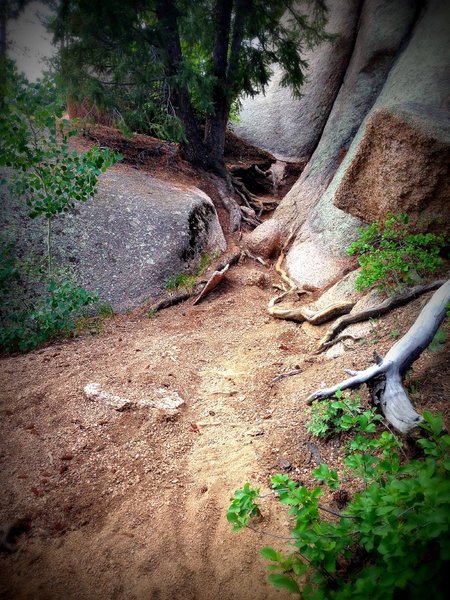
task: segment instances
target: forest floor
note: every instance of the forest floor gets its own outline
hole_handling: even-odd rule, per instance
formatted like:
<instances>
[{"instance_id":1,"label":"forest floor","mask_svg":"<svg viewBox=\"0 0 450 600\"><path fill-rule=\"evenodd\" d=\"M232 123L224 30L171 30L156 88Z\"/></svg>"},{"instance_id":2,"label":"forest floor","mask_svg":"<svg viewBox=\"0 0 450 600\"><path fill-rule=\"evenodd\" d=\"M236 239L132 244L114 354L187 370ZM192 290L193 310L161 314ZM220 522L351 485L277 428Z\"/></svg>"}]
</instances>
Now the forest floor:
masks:
<instances>
[{"instance_id":1,"label":"forest floor","mask_svg":"<svg viewBox=\"0 0 450 600\"><path fill-rule=\"evenodd\" d=\"M289 536L289 515L269 493L271 475L287 471L292 479L314 486L311 472L320 460L342 471L345 437L322 442L307 433L306 397L321 386L341 380L344 368L362 369L371 364L374 349L384 355L398 336L408 331L429 294L372 323L365 339L335 358L312 354L327 325L315 327L274 319L267 313L267 303L274 293L271 284L280 282L272 264L265 267L249 259L230 269L227 279L200 304L193 306L192 300L164 310L149 319L146 308L102 319L100 332L58 342L28 354L0 360L1 396L0 468L2 474L0 524L18 523L12 551L0 553L0 597L5 600L256 600L289 598L287 593L273 589L266 581L266 563L258 554L260 547L272 545L281 550L287 544L264 533ZM426 350L415 364L409 379L416 408L444 413L448 425L450 412L446 397L450 381L450 370L446 350L435 353ZM263 518L252 529L233 534L225 516L231 495L247 481L261 489ZM119 412L101 401L88 400L84 392L86 384L98 382L105 391L139 402L163 391L175 392L186 402L177 412L135 406ZM274 378L295 368L302 373L273 383ZM335 507L332 497L325 497L324 504ZM354 491L353 483L347 483L350 496Z\"/></svg>"}]
</instances>

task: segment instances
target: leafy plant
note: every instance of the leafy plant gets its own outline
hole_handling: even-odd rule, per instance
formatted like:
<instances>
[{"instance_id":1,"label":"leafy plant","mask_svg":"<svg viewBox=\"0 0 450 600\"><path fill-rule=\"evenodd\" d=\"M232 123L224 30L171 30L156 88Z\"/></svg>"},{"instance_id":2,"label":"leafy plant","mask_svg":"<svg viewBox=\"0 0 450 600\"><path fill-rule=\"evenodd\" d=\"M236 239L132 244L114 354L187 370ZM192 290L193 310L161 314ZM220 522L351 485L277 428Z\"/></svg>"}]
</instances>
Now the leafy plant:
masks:
<instances>
[{"instance_id":1,"label":"leafy plant","mask_svg":"<svg viewBox=\"0 0 450 600\"><path fill-rule=\"evenodd\" d=\"M442 263L440 253L445 243L444 237L430 233L422 233L415 231L405 214L398 215L388 214L384 221L378 221L359 231L359 239L351 244L347 251L349 255L357 255L361 271L356 281L356 289L361 290L374 286L393 295L406 286L420 282L424 277L437 270Z\"/></svg>"},{"instance_id":2,"label":"leafy plant","mask_svg":"<svg viewBox=\"0 0 450 600\"><path fill-rule=\"evenodd\" d=\"M83 154L69 148L69 139L77 134L77 130L68 120L61 118L63 109L55 84L49 78L32 85L13 71L10 76L13 82L10 87L10 93L5 99L0 121L0 167L9 167L12 173L6 178L2 179L1 183L7 186L10 193L25 200L31 218L44 217L47 222L47 253L49 278L52 270L51 235L52 219L57 215L67 212L78 202L85 202L95 195L98 176L122 157L108 149L100 149L95 146Z\"/></svg>"},{"instance_id":3,"label":"leafy plant","mask_svg":"<svg viewBox=\"0 0 450 600\"><path fill-rule=\"evenodd\" d=\"M82 315L88 306L98 302L97 296L76 285L65 269L58 268L53 264L51 245L51 227L53 218L70 210L78 202L85 202L95 194L98 176L121 157L114 153L94 147L83 155L69 148L69 139L77 133L72 124L61 118L63 107L56 85L49 78L31 85L9 65L6 92L0 115L0 167L6 167L6 175L0 183L8 188L9 195L24 200L28 209L28 216L33 219L43 217L47 223L47 271L43 270L40 261L35 261L31 253L26 257L17 257L15 245L11 239L2 240L0 256L0 297L2 304L0 315L2 329L0 333L0 350L8 352L29 350L59 335L69 335L74 331L76 319Z\"/></svg>"},{"instance_id":4,"label":"leafy plant","mask_svg":"<svg viewBox=\"0 0 450 600\"><path fill-rule=\"evenodd\" d=\"M249 483L246 483L242 489L236 491L229 507L227 514L227 520L234 525L233 527L233 531L237 531L243 527L248 525L250 519L257 517L261 514L258 506L255 501L259 495L259 489L255 489L251 488Z\"/></svg>"},{"instance_id":5,"label":"leafy plant","mask_svg":"<svg viewBox=\"0 0 450 600\"><path fill-rule=\"evenodd\" d=\"M193 274L185 273L181 273L170 277L167 281L166 286L166 290L170 292L180 288L183 288L190 292L194 289L197 278L203 274L211 262L220 255L220 253L214 252L211 256L208 252L201 255L199 263Z\"/></svg>"},{"instance_id":6,"label":"leafy plant","mask_svg":"<svg viewBox=\"0 0 450 600\"><path fill-rule=\"evenodd\" d=\"M449 326L448 321L442 326L438 329L432 341L429 346L429 350L434 353L438 352L444 348L448 337L448 332ZM446 315L447 321L450 316L450 302L446 307Z\"/></svg>"},{"instance_id":7,"label":"leafy plant","mask_svg":"<svg viewBox=\"0 0 450 600\"><path fill-rule=\"evenodd\" d=\"M355 429L367 433L372 433L376 431L376 422L381 420L381 416L377 414L375 409L362 410L359 396L344 395L341 390L338 390L335 395L336 400L316 402L306 411L311 417L307 425L307 430L314 435L320 438L335 435L341 432L346 432Z\"/></svg>"},{"instance_id":8,"label":"leafy plant","mask_svg":"<svg viewBox=\"0 0 450 600\"><path fill-rule=\"evenodd\" d=\"M28 351L56 337L69 336L74 330L77 319L84 314L85 309L98 301L98 297L90 292L67 281L58 282L54 279L49 282L44 295L40 296L33 300L29 300L24 306L16 305L2 319L2 327L0 331L0 350L4 352Z\"/></svg>"},{"instance_id":9,"label":"leafy plant","mask_svg":"<svg viewBox=\"0 0 450 600\"><path fill-rule=\"evenodd\" d=\"M319 502L324 493L320 486L310 490L289 479L288 475L275 475L272 479L272 486L281 504L289 506L293 522L291 537L292 552L286 554L269 547L261 549L261 555L271 561L269 580L274 586L287 589L305 600L386 599L408 598L413 600L428 597L441 600L446 596L445 583L450 557L450 527L448 516L450 505L450 436L444 432L442 417L425 412L422 427L426 436L417 441L423 452L423 458L402 463L399 454L399 441L390 433L384 432L378 440L366 438L368 443L358 441L360 448L348 457L346 463L356 476L355 485L363 474L364 485L341 514L328 509ZM339 480L327 467L321 466L320 478L326 482L329 478L334 488ZM246 496L251 498L251 512L255 513L257 509L256 499L258 491L245 484ZM234 531L246 526L251 515L242 514L243 507L238 520L234 520ZM334 513L334 521L324 519L320 515ZM364 462L369 469L359 469ZM370 456L370 461L365 460L365 455Z\"/></svg>"},{"instance_id":10,"label":"leafy plant","mask_svg":"<svg viewBox=\"0 0 450 600\"><path fill-rule=\"evenodd\" d=\"M166 290L170 292L180 288L184 288L188 291L192 291L195 285L196 281L196 276L187 274L179 274L169 278L166 285Z\"/></svg>"}]
</instances>

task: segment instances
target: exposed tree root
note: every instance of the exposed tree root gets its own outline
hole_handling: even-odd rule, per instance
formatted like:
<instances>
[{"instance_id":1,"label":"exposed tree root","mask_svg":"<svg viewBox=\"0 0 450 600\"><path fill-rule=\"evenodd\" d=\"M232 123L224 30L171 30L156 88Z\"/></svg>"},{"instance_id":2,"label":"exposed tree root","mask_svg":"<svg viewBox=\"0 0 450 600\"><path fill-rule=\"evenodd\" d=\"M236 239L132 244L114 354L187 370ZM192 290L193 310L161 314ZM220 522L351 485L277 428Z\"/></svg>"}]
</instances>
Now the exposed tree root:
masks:
<instances>
[{"instance_id":1,"label":"exposed tree root","mask_svg":"<svg viewBox=\"0 0 450 600\"><path fill-rule=\"evenodd\" d=\"M151 306L150 310L156 313L161 310L175 305L180 303L190 298L195 292L191 292L184 291L172 295L160 301L155 305Z\"/></svg>"},{"instance_id":2,"label":"exposed tree root","mask_svg":"<svg viewBox=\"0 0 450 600\"><path fill-rule=\"evenodd\" d=\"M396 342L383 359L378 353L375 357L376 364L362 371L346 371L353 376L332 387L317 391L307 398L307 404L310 405L313 401L327 398L335 394L338 389L342 390L356 388L365 383L371 388L373 402L379 405L388 422L401 432L406 433L415 427L422 419L412 405L402 381L404 374L420 355L424 349L428 347L446 314L446 307L450 300L450 279L433 294L430 300L422 310L413 325L403 337ZM421 286L400 297L403 304L413 298L411 294L416 293L416 297L422 293L436 287L437 282L428 286Z\"/></svg>"},{"instance_id":3,"label":"exposed tree root","mask_svg":"<svg viewBox=\"0 0 450 600\"><path fill-rule=\"evenodd\" d=\"M279 307L275 304L291 292L286 292L280 296L269 301L268 308L269 313L275 318L291 320L298 322L302 322L307 321L312 324L318 325L330 320L340 315L348 313L354 306L355 302L344 302L331 305L319 311L313 311L305 307L294 308L286 307ZM308 293L307 290L301 290L305 293ZM296 290L298 294L300 292Z\"/></svg>"},{"instance_id":4,"label":"exposed tree root","mask_svg":"<svg viewBox=\"0 0 450 600\"><path fill-rule=\"evenodd\" d=\"M367 320L371 318L377 318L397 307L405 304L417 298L421 295L442 286L446 280L439 280L428 284L417 286L400 295L391 297L377 305L352 314L345 314L335 321L327 331L325 335L322 339L316 352L319 353L336 342L331 343L334 337L346 327L351 324ZM318 322L324 322L329 319L323 319Z\"/></svg>"}]
</instances>

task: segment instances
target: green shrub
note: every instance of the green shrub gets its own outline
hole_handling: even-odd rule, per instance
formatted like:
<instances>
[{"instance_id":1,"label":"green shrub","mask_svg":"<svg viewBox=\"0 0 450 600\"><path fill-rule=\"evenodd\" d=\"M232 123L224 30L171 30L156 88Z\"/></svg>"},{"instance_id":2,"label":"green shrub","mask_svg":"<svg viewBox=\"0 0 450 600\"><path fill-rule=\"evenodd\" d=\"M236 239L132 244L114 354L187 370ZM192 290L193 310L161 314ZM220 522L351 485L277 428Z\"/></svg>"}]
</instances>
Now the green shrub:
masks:
<instances>
[{"instance_id":1,"label":"green shrub","mask_svg":"<svg viewBox=\"0 0 450 600\"><path fill-rule=\"evenodd\" d=\"M377 414L375 409L362 410L359 396L344 395L340 389L335 394L335 399L328 401L316 401L307 411L311 418L307 424L307 430L314 435L320 438L327 437L355 429L367 433L372 433L376 431L376 422L381 420L381 416Z\"/></svg>"},{"instance_id":2,"label":"green shrub","mask_svg":"<svg viewBox=\"0 0 450 600\"><path fill-rule=\"evenodd\" d=\"M166 284L166 290L170 292L181 288L185 289L189 292L193 291L196 281L196 276L182 273L169 278Z\"/></svg>"},{"instance_id":3,"label":"green shrub","mask_svg":"<svg viewBox=\"0 0 450 600\"><path fill-rule=\"evenodd\" d=\"M67 335L73 331L76 320L85 308L98 300L95 295L77 286L52 264L51 227L53 218L72 209L77 202L85 202L95 195L98 176L121 157L107 149L92 148L83 154L69 148L69 139L77 133L73 125L62 117L63 105L56 85L48 78L31 85L8 63L4 102L0 114L0 167L6 167L6 176L0 180L0 184L6 186L10 196L22 199L28 209L28 216L33 219L43 217L47 224L47 273L43 273L41 266L30 266L29 258L18 260L12 241L2 242L0 261L0 298L2 302L0 313L2 329L0 333L0 349L7 352L28 350L59 335Z\"/></svg>"},{"instance_id":4,"label":"green shrub","mask_svg":"<svg viewBox=\"0 0 450 600\"><path fill-rule=\"evenodd\" d=\"M395 294L406 286L419 283L424 277L437 270L442 263L440 254L445 242L443 236L427 233L415 232L409 223L407 215L403 214L396 216L389 213L384 221L378 221L359 231L359 239L350 245L347 251L349 255L357 255L361 271L356 281L356 286L359 291L374 286L391 294Z\"/></svg>"},{"instance_id":5,"label":"green shrub","mask_svg":"<svg viewBox=\"0 0 450 600\"><path fill-rule=\"evenodd\" d=\"M320 504L324 491L320 485L311 490L289 479L288 475L274 475L271 485L281 504L288 506L293 522L290 540L292 552L280 552L271 547L262 548L261 555L271 561L269 580L274 586L287 589L305 600L333 600L356 599L387 600L432 598L438 600L446 597L445 587L446 575L450 562L450 525L448 517L450 506L450 436L443 431L442 419L425 412L423 427L426 436L417 441L423 452L423 458L401 463L399 452L399 442L390 432L385 432L377 439L358 435L345 462L348 471L345 481L353 474L353 485L359 485L359 490L341 514ZM233 512L228 518L236 531L248 524L250 518L259 510L256 501L259 492L246 483L243 490L238 490L232 500ZM340 485L338 474L322 464L313 474L333 490ZM332 511L335 520L323 519L320 514L329 515Z\"/></svg>"},{"instance_id":6,"label":"green shrub","mask_svg":"<svg viewBox=\"0 0 450 600\"><path fill-rule=\"evenodd\" d=\"M51 279L46 290L46 294L28 303L23 307L18 304L10 306L9 312L3 317L0 332L0 351L4 352L29 351L48 341L61 336L66 337L73 333L77 319L83 315L88 307L93 305L98 301L98 297L90 292L67 281L57 282Z\"/></svg>"},{"instance_id":7,"label":"green shrub","mask_svg":"<svg viewBox=\"0 0 450 600\"><path fill-rule=\"evenodd\" d=\"M51 229L52 219L57 215L67 212L74 207L77 202L85 202L94 196L99 175L122 157L107 149L100 149L95 146L83 154L69 148L69 139L77 134L76 128L67 120L62 117L64 107L55 84L49 78L31 85L11 68L9 76L9 91L0 114L0 167L7 167L11 170L7 178L3 178L0 183L6 185L10 194L24 200L28 208L28 214L30 218L44 217L47 223L47 253L49 276L51 276L52 261L51 248Z\"/></svg>"}]
</instances>

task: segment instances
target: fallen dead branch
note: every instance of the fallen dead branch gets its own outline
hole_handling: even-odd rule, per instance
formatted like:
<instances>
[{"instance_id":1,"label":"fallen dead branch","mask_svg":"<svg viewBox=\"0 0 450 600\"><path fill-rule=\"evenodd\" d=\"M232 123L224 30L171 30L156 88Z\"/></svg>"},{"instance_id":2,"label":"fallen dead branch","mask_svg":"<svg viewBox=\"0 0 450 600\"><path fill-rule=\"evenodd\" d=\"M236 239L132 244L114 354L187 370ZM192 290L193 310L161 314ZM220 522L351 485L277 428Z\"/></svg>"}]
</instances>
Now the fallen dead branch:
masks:
<instances>
[{"instance_id":1,"label":"fallen dead branch","mask_svg":"<svg viewBox=\"0 0 450 600\"><path fill-rule=\"evenodd\" d=\"M194 294L191 292L184 291L172 295L162 300L156 304L151 307L150 310L155 313L163 309L173 306L186 300L190 298Z\"/></svg>"},{"instance_id":2,"label":"fallen dead branch","mask_svg":"<svg viewBox=\"0 0 450 600\"><path fill-rule=\"evenodd\" d=\"M450 279L436 291L420 313L415 322L405 335L395 343L384 358L376 354L376 364L362 371L346 371L353 376L332 387L317 391L307 398L307 404L333 396L339 390L351 389L356 388L365 383L371 388L372 399L375 404L379 405L388 422L401 432L406 433L415 427L422 419L412 405L402 381L403 376L424 350L429 345L445 317L447 305L450 300ZM412 289L409 294L402 294L403 304L411 299ZM432 289L436 286L436 282L428 286L420 286L420 293L424 293L425 288ZM419 288L415 288L415 293L419 295Z\"/></svg>"},{"instance_id":3,"label":"fallen dead branch","mask_svg":"<svg viewBox=\"0 0 450 600\"><path fill-rule=\"evenodd\" d=\"M345 314L335 321L327 331L325 335L320 342L316 354L333 345L332 339L345 328L349 325L373 318L377 318L397 307L401 306L417 298L423 294L436 289L444 284L446 280L439 280L428 284L417 286L400 295L391 297L377 305L355 313ZM321 322L330 319L322 319Z\"/></svg>"},{"instance_id":4,"label":"fallen dead branch","mask_svg":"<svg viewBox=\"0 0 450 600\"><path fill-rule=\"evenodd\" d=\"M214 272L206 284L201 292L194 301L193 305L197 304L223 281L229 268L229 263L223 269L218 271L214 271Z\"/></svg>"},{"instance_id":5,"label":"fallen dead branch","mask_svg":"<svg viewBox=\"0 0 450 600\"><path fill-rule=\"evenodd\" d=\"M285 373L283 373L273 378L270 383L272 385L283 379L291 377L300 374L302 371L300 369L296 369Z\"/></svg>"}]
</instances>

